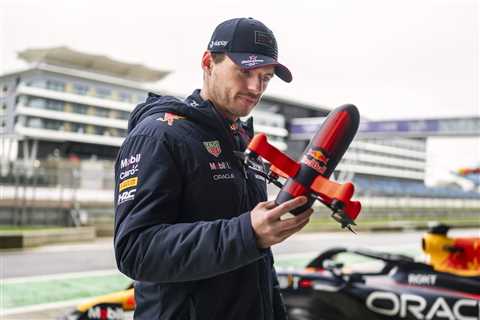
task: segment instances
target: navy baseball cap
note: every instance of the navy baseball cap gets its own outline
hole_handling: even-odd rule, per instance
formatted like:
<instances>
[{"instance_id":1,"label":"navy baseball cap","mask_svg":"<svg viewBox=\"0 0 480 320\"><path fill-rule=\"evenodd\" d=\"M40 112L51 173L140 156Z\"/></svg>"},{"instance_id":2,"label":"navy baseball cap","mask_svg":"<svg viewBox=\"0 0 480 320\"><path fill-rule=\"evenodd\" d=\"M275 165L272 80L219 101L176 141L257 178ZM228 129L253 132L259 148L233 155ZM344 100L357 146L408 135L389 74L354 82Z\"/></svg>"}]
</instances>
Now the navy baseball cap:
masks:
<instances>
[{"instance_id":1,"label":"navy baseball cap","mask_svg":"<svg viewBox=\"0 0 480 320\"><path fill-rule=\"evenodd\" d=\"M224 53L239 66L244 69L252 69L265 66L274 66L276 75L281 79L287 82L292 82L292 75L287 67L278 62L278 52L277 43L272 31L261 22L252 18L235 18L223 22L217 26L213 33L207 49L211 52L218 53Z\"/></svg>"}]
</instances>

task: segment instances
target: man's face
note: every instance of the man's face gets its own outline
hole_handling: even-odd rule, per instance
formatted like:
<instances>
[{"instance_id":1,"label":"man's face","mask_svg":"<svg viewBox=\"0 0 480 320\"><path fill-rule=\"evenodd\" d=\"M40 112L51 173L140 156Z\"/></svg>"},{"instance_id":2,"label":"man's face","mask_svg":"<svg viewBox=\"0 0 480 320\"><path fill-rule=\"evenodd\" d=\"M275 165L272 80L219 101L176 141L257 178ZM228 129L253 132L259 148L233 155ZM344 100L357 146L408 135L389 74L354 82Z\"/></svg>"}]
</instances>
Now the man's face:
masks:
<instances>
[{"instance_id":1,"label":"man's face","mask_svg":"<svg viewBox=\"0 0 480 320\"><path fill-rule=\"evenodd\" d=\"M212 61L210 72L206 74L206 84L208 91L208 99L211 100L219 111L230 120L235 120L241 117L247 116L259 101L274 73L274 66L267 66L248 70L242 69L238 66L227 56L222 62L216 63Z\"/></svg>"}]
</instances>

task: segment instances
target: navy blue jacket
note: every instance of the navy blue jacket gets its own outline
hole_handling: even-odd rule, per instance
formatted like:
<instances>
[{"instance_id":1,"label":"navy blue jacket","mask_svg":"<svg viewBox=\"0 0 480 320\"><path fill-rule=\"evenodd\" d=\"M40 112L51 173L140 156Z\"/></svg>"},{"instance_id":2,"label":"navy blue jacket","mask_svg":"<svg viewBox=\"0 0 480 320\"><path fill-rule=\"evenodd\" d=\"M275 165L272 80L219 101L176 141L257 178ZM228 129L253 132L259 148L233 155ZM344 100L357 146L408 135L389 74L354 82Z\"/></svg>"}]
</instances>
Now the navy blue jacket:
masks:
<instances>
[{"instance_id":1,"label":"navy blue jacket","mask_svg":"<svg viewBox=\"0 0 480 320\"><path fill-rule=\"evenodd\" d=\"M286 317L278 286L270 249L261 250L256 247L256 239L251 224L250 211L258 202L266 200L266 185L264 179L242 166L233 151L244 149L245 144L235 139L228 122L221 117L210 102L202 100L197 89L185 102L172 97L150 94L146 102L136 107L129 120L129 134L120 149L115 168L115 254L119 270L135 281L136 319L180 320L185 319L207 320L222 319L282 319Z\"/></svg>"}]
</instances>

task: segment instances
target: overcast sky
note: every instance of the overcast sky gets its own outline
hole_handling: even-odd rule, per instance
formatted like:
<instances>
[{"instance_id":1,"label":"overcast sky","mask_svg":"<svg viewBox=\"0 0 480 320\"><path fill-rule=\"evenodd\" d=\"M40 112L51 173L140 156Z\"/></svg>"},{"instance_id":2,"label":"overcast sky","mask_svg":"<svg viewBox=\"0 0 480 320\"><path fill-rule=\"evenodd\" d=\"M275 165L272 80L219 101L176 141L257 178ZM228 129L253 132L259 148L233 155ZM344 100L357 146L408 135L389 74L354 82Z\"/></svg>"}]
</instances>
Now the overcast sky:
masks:
<instances>
[{"instance_id":1,"label":"overcast sky","mask_svg":"<svg viewBox=\"0 0 480 320\"><path fill-rule=\"evenodd\" d=\"M16 59L16 52L29 48L41 48L65 45L74 49L90 53L107 55L115 59L173 71L171 75L158 86L183 95L201 85L200 59L215 26L220 22L232 17L251 16L262 21L274 31L279 47L280 61L289 67L295 79L289 85L276 78L271 84L267 93L332 107L351 102L358 106L362 115L374 119L420 118L480 115L479 104L479 6L476 0L309 0L284 1L274 0L252 1L138 1L49 0L37 1L15 0L0 0L0 73L20 68L24 65ZM451 169L480 163L480 138L474 139L436 139L429 142L429 170L439 178ZM459 152L449 151L458 146L465 147Z\"/></svg>"}]
</instances>

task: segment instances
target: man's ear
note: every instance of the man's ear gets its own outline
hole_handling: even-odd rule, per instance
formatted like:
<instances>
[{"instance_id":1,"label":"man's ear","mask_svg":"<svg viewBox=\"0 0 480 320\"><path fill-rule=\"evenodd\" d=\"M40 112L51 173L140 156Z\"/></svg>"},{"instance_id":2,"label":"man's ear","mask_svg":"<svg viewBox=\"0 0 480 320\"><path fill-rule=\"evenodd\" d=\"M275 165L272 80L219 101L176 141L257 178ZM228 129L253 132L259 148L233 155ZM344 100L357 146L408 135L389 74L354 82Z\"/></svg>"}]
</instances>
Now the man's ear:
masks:
<instances>
[{"instance_id":1,"label":"man's ear","mask_svg":"<svg viewBox=\"0 0 480 320\"><path fill-rule=\"evenodd\" d=\"M211 54L210 51L205 51L202 57L201 64L203 70L209 74L211 73L211 71L213 64L213 59Z\"/></svg>"}]
</instances>

